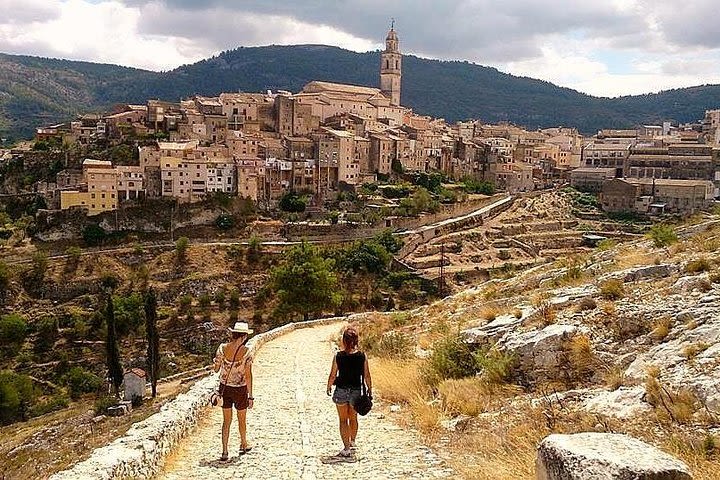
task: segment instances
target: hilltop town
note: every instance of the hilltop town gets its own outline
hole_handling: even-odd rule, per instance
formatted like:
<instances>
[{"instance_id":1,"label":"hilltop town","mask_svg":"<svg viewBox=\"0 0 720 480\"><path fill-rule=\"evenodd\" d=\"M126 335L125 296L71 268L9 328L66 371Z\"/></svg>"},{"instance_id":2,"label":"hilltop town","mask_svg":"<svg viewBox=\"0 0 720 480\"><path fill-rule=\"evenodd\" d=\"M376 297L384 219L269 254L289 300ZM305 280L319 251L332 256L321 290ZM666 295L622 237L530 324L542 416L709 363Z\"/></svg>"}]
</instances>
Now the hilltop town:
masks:
<instances>
[{"instance_id":1,"label":"hilltop town","mask_svg":"<svg viewBox=\"0 0 720 480\"><path fill-rule=\"evenodd\" d=\"M720 192L720 110L707 111L704 119L692 124L643 125L631 130L603 130L588 138L570 126L531 131L509 124L488 125L476 120L450 125L443 120L418 115L401 105L402 59L397 32L389 30L381 57L379 88L312 81L299 92L223 93L216 97L196 96L176 103L151 99L144 105L117 105L110 114L84 114L74 121L37 128L33 152L61 150L66 154L58 163L56 174L14 191L6 184L7 193L39 193L50 210L82 209L90 216L136 204L144 199L165 198L181 203L195 203L217 193L249 199L265 210L274 209L287 192L301 192L308 208L321 211L340 195L403 176L422 173L441 173L443 182L482 182L485 187L514 194L568 183L577 189L599 194L604 211L646 214L689 213L707 207ZM24 156L27 165L30 152L17 149L4 153L4 164Z\"/></svg>"}]
</instances>

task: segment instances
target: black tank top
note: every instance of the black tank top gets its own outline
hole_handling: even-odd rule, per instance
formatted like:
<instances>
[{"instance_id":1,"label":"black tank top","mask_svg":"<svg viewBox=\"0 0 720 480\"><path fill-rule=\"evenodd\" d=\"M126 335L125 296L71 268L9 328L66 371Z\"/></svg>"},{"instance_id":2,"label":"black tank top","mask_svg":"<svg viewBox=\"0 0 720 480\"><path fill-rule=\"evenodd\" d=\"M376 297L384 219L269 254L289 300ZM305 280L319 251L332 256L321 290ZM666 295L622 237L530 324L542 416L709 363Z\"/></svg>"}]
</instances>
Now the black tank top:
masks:
<instances>
[{"instance_id":1,"label":"black tank top","mask_svg":"<svg viewBox=\"0 0 720 480\"><path fill-rule=\"evenodd\" d=\"M336 387L345 388L361 388L361 376L364 372L365 360L365 354L359 351L349 354L345 351L339 351L335 357L338 368L338 374L334 382Z\"/></svg>"}]
</instances>

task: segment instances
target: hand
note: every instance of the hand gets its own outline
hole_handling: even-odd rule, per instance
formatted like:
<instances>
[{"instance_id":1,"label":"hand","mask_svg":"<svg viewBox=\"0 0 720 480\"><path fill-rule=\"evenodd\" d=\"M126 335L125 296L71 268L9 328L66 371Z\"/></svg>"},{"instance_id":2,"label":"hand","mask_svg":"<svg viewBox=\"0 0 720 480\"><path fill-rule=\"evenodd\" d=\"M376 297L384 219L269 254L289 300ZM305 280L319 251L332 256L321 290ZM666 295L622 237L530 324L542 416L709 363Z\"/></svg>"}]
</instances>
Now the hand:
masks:
<instances>
[{"instance_id":1,"label":"hand","mask_svg":"<svg viewBox=\"0 0 720 480\"><path fill-rule=\"evenodd\" d=\"M326 392L328 396L331 396L332 392L332 391L331 387L328 387Z\"/></svg>"},{"instance_id":2,"label":"hand","mask_svg":"<svg viewBox=\"0 0 720 480\"><path fill-rule=\"evenodd\" d=\"M254 399L249 399L248 402L248 409L252 409L254 404Z\"/></svg>"}]
</instances>

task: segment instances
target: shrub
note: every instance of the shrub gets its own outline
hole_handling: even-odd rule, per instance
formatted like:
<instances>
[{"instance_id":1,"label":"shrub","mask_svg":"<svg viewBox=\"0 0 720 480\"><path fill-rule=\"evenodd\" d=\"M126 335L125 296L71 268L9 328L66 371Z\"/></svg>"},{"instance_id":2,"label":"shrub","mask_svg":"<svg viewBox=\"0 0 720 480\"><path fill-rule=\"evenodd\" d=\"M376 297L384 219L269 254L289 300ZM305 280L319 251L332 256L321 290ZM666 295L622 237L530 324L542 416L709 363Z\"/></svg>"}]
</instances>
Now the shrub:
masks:
<instances>
[{"instance_id":1,"label":"shrub","mask_svg":"<svg viewBox=\"0 0 720 480\"><path fill-rule=\"evenodd\" d=\"M186 255L189 244L189 239L183 236L179 238L176 242L175 248L178 258L183 259Z\"/></svg>"},{"instance_id":2,"label":"shrub","mask_svg":"<svg viewBox=\"0 0 720 480\"><path fill-rule=\"evenodd\" d=\"M648 235L656 247L667 247L677 242L678 238L676 233L672 226L662 224L657 224L650 228Z\"/></svg>"},{"instance_id":3,"label":"shrub","mask_svg":"<svg viewBox=\"0 0 720 480\"><path fill-rule=\"evenodd\" d=\"M4 297L8 290L10 286L11 277L11 273L9 267L4 262L0 261L0 301Z\"/></svg>"},{"instance_id":4,"label":"shrub","mask_svg":"<svg viewBox=\"0 0 720 480\"><path fill-rule=\"evenodd\" d=\"M9 371L0 371L0 425L5 425L20 420L24 420L28 418L29 409L35 398L36 394L32 384L30 377Z\"/></svg>"},{"instance_id":5,"label":"shrub","mask_svg":"<svg viewBox=\"0 0 720 480\"><path fill-rule=\"evenodd\" d=\"M624 282L619 279L609 279L602 282L600 286L600 293L602 297L608 300L616 300L622 298L624 295Z\"/></svg>"},{"instance_id":6,"label":"shrub","mask_svg":"<svg viewBox=\"0 0 720 480\"><path fill-rule=\"evenodd\" d=\"M209 294L205 293L202 293L198 299L198 303L201 308L206 309L210 307L211 303L211 298Z\"/></svg>"},{"instance_id":7,"label":"shrub","mask_svg":"<svg viewBox=\"0 0 720 480\"><path fill-rule=\"evenodd\" d=\"M509 260L511 257L510 251L506 249L502 249L498 251L498 258L501 260Z\"/></svg>"},{"instance_id":8,"label":"shrub","mask_svg":"<svg viewBox=\"0 0 720 480\"><path fill-rule=\"evenodd\" d=\"M226 293L224 289L219 289L214 295L214 300L217 305L221 310L223 308L226 300Z\"/></svg>"},{"instance_id":9,"label":"shrub","mask_svg":"<svg viewBox=\"0 0 720 480\"><path fill-rule=\"evenodd\" d=\"M252 234L248 241L247 258L248 263L254 263L258 261L261 257L262 253L262 247L263 243L261 238L257 234Z\"/></svg>"},{"instance_id":10,"label":"shrub","mask_svg":"<svg viewBox=\"0 0 720 480\"><path fill-rule=\"evenodd\" d=\"M51 317L46 317L39 321L36 326L36 337L34 347L37 352L50 352L52 349L59 335L58 327L58 323L56 319Z\"/></svg>"},{"instance_id":11,"label":"shrub","mask_svg":"<svg viewBox=\"0 0 720 480\"><path fill-rule=\"evenodd\" d=\"M489 385L498 385L508 383L512 378L513 370L517 362L516 356L494 349L487 351L480 351L475 354L475 360L481 372L482 380Z\"/></svg>"},{"instance_id":12,"label":"shrub","mask_svg":"<svg viewBox=\"0 0 720 480\"><path fill-rule=\"evenodd\" d=\"M720 282L720 272L718 272L711 274L709 277L709 281L713 284L719 284Z\"/></svg>"},{"instance_id":13,"label":"shrub","mask_svg":"<svg viewBox=\"0 0 720 480\"><path fill-rule=\"evenodd\" d=\"M18 353L24 342L28 332L28 327L24 318L17 314L11 314L0 317L0 352L5 356L14 356Z\"/></svg>"},{"instance_id":14,"label":"shrub","mask_svg":"<svg viewBox=\"0 0 720 480\"><path fill-rule=\"evenodd\" d=\"M226 213L221 213L216 219L215 223L217 228L221 230L228 230L234 226L234 219L230 214Z\"/></svg>"},{"instance_id":15,"label":"shrub","mask_svg":"<svg viewBox=\"0 0 720 480\"><path fill-rule=\"evenodd\" d=\"M685 267L685 272L687 273L694 274L709 271L712 267L710 261L704 257L700 257L702 258L695 259L689 262Z\"/></svg>"},{"instance_id":16,"label":"shrub","mask_svg":"<svg viewBox=\"0 0 720 480\"><path fill-rule=\"evenodd\" d=\"M65 250L65 254L67 257L67 269L70 271L75 271L78 267L82 252L80 248L76 246L72 246Z\"/></svg>"},{"instance_id":17,"label":"shrub","mask_svg":"<svg viewBox=\"0 0 720 480\"><path fill-rule=\"evenodd\" d=\"M240 296L238 291L233 289L230 293L229 300L229 307L234 310L238 309L240 305Z\"/></svg>"},{"instance_id":18,"label":"shrub","mask_svg":"<svg viewBox=\"0 0 720 480\"><path fill-rule=\"evenodd\" d=\"M106 396L101 396L96 399L94 403L94 410L96 415L105 414L107 413L107 409L114 406L118 404L117 399L112 396L108 395Z\"/></svg>"},{"instance_id":19,"label":"shrub","mask_svg":"<svg viewBox=\"0 0 720 480\"><path fill-rule=\"evenodd\" d=\"M495 320L499 314L499 309L494 306L486 306L481 309L480 317L489 322L491 322Z\"/></svg>"},{"instance_id":20,"label":"shrub","mask_svg":"<svg viewBox=\"0 0 720 480\"><path fill-rule=\"evenodd\" d=\"M105 240L107 236L107 232L103 228L98 225L93 224L85 227L82 232L83 242L88 246L97 246L102 244Z\"/></svg>"},{"instance_id":21,"label":"shrub","mask_svg":"<svg viewBox=\"0 0 720 480\"><path fill-rule=\"evenodd\" d=\"M586 311L593 310L597 308L597 302L591 297L585 297L579 301L578 306L578 311L583 312L581 311Z\"/></svg>"},{"instance_id":22,"label":"shrub","mask_svg":"<svg viewBox=\"0 0 720 480\"><path fill-rule=\"evenodd\" d=\"M279 208L283 211L293 213L300 213L305 211L307 204L306 199L302 197L295 192L291 191L284 194L281 198L279 202Z\"/></svg>"},{"instance_id":23,"label":"shrub","mask_svg":"<svg viewBox=\"0 0 720 480\"><path fill-rule=\"evenodd\" d=\"M446 336L435 343L432 353L425 366L424 375L429 384L436 385L446 379L455 379L467 377L475 375L478 370L477 361L469 345L465 342L460 334L452 334Z\"/></svg>"},{"instance_id":24,"label":"shrub","mask_svg":"<svg viewBox=\"0 0 720 480\"><path fill-rule=\"evenodd\" d=\"M396 358L409 358L413 356L413 345L408 336L398 332L388 332L380 337L380 338L372 352L376 355L381 357Z\"/></svg>"},{"instance_id":25,"label":"shrub","mask_svg":"<svg viewBox=\"0 0 720 480\"><path fill-rule=\"evenodd\" d=\"M407 325L411 319L411 316L409 312L393 312L390 317L390 325L394 328L401 327Z\"/></svg>"},{"instance_id":26,"label":"shrub","mask_svg":"<svg viewBox=\"0 0 720 480\"><path fill-rule=\"evenodd\" d=\"M186 294L179 297L179 313L185 313L189 310L191 305L192 305L192 296Z\"/></svg>"},{"instance_id":27,"label":"shrub","mask_svg":"<svg viewBox=\"0 0 720 480\"><path fill-rule=\"evenodd\" d=\"M30 408L28 412L28 417L36 417L60 410L67 407L69 403L69 399L63 395L58 395L51 398L51 399L43 403L35 405Z\"/></svg>"},{"instance_id":28,"label":"shrub","mask_svg":"<svg viewBox=\"0 0 720 480\"><path fill-rule=\"evenodd\" d=\"M70 395L72 399L77 399L84 394L97 392L103 386L103 381L100 377L89 371L81 367L76 367L71 368L64 376L62 380L64 384L68 387Z\"/></svg>"}]
</instances>

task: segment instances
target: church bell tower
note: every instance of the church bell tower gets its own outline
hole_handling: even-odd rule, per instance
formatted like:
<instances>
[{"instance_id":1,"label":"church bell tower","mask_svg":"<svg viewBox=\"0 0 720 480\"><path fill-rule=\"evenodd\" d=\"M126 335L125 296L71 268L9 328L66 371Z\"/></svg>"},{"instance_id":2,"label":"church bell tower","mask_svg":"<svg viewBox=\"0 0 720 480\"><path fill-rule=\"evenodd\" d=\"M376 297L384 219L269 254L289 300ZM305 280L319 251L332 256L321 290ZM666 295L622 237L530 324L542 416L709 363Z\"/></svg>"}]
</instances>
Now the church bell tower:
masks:
<instances>
[{"instance_id":1,"label":"church bell tower","mask_svg":"<svg viewBox=\"0 0 720 480\"><path fill-rule=\"evenodd\" d=\"M399 42L397 34L394 29L394 20L386 38L386 46L385 50L381 55L380 78L380 89L390 100L391 105L396 106L400 106L401 86L401 69L402 57L399 48Z\"/></svg>"}]
</instances>

